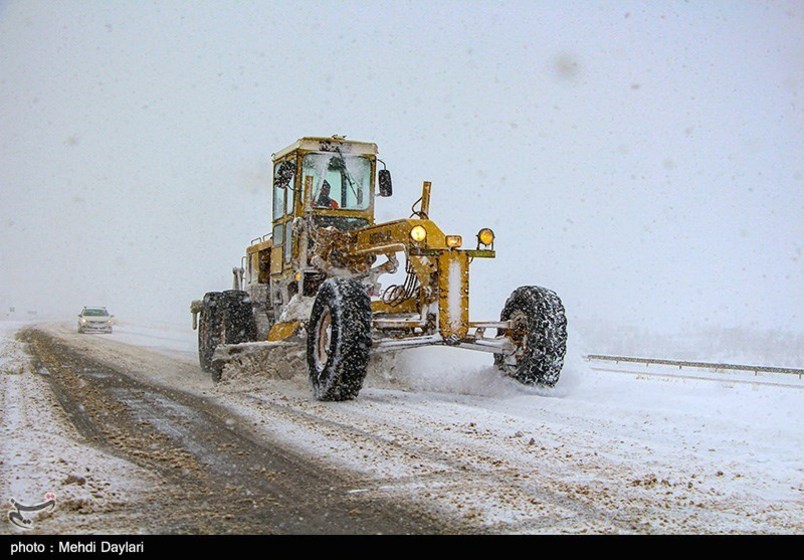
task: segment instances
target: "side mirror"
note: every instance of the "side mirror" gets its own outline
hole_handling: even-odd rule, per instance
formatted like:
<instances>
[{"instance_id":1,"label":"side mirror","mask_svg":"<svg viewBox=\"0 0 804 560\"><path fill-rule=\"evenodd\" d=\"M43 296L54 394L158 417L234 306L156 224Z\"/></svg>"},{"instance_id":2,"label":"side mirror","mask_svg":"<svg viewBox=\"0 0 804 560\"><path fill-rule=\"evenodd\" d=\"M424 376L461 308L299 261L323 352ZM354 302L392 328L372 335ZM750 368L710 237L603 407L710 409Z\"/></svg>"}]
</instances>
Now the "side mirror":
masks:
<instances>
[{"instance_id":1,"label":"side mirror","mask_svg":"<svg viewBox=\"0 0 804 560\"><path fill-rule=\"evenodd\" d=\"M379 189L379 196L384 197L388 197L392 196L392 183L390 171L383 169L378 171Z\"/></svg>"}]
</instances>

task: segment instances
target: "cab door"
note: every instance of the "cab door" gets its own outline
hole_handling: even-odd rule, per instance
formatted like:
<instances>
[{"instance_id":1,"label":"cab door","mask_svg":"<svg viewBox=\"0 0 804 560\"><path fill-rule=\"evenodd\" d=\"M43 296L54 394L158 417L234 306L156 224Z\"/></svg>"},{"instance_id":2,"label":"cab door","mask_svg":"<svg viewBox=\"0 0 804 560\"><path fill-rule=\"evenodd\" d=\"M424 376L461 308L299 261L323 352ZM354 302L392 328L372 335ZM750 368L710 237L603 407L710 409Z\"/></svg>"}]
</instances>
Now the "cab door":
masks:
<instances>
[{"instance_id":1,"label":"cab door","mask_svg":"<svg viewBox=\"0 0 804 560\"><path fill-rule=\"evenodd\" d=\"M273 202L272 212L273 224L272 234L273 244L271 263L271 274L279 274L290 268L293 252L293 238L291 229L294 215L295 195L298 190L296 183L296 159L294 157L275 162L274 169Z\"/></svg>"}]
</instances>

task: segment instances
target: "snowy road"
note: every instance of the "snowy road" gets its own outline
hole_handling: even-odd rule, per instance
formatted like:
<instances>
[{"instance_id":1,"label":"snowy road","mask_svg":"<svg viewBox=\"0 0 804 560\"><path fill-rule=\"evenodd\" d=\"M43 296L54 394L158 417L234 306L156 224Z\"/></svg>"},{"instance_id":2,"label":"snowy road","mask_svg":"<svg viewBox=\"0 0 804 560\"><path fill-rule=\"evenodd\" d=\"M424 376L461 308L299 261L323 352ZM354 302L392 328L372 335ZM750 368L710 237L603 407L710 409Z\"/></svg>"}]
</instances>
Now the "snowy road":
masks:
<instances>
[{"instance_id":1,"label":"snowy road","mask_svg":"<svg viewBox=\"0 0 804 560\"><path fill-rule=\"evenodd\" d=\"M79 336L66 326L41 326L61 353L108 368L124 385L103 387L98 377L74 367L75 387L87 386L117 398L120 418L145 405L151 415L140 420L159 428L154 411L186 410L178 425L195 416L215 425L222 423L237 441L216 440L213 447L236 446L248 456L256 449L278 449L282 457L292 457L297 470L321 474L334 508L347 507L368 524L331 526L322 518L283 528L287 531L583 533L804 533L804 406L804 393L797 387L746 384L720 380L656 377L592 370L572 348L561 382L553 391L528 389L500 376L487 364L489 357L446 349L424 349L401 354L393 366L376 363L358 400L345 403L323 403L312 400L303 369L287 380L258 376L228 380L215 387L197 367L193 332L119 326L112 336ZM130 477L109 466L113 483L130 490L109 519L124 519L128 510L134 517L148 500L148 477L157 477L162 487L171 486L169 469L141 469L150 462L107 441L92 447L93 452L115 454L107 462L131 461ZM268 483L247 485L260 458L245 459L246 471L232 472L234 496L244 491L276 532L291 506L270 493L276 489ZM167 418L161 430L162 452L171 449L222 484L208 446L192 427L172 434ZM4 365L2 389L5 403L18 399L21 383L45 382L33 371ZM45 451L10 440L15 428L4 428L3 452L17 461L50 461ZM206 532L236 532L243 518L222 513L206 528ZM0 466L4 492L27 490L24 482L13 482L6 462ZM55 515L41 524L54 523L59 531L84 530ZM284 499L304 502L305 493L285 485ZM152 387L161 396L161 408L146 404ZM174 527L176 531L203 531L193 524ZM68 433L74 448L88 443ZM140 400L120 398L126 391L138 393ZM21 364L19 353L3 363ZM11 330L6 328L4 344L9 347ZM72 391L72 398L80 402L82 391ZM415 524L401 519L413 515ZM14 413L18 427L22 413Z\"/></svg>"}]
</instances>

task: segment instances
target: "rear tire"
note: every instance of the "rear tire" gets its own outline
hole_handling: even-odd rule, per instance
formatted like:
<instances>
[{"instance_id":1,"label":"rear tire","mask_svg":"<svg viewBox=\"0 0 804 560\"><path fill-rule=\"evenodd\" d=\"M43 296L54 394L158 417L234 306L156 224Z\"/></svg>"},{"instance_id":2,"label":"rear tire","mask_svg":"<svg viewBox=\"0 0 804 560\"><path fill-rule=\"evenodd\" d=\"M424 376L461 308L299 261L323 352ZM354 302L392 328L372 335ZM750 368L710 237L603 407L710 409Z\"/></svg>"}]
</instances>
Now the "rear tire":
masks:
<instances>
[{"instance_id":1,"label":"rear tire","mask_svg":"<svg viewBox=\"0 0 804 560\"><path fill-rule=\"evenodd\" d=\"M219 307L221 312L221 323L222 333L220 338L223 344L238 344L246 342L254 342L257 338L257 327L250 298L246 291L228 290L222 293Z\"/></svg>"},{"instance_id":2,"label":"rear tire","mask_svg":"<svg viewBox=\"0 0 804 560\"><path fill-rule=\"evenodd\" d=\"M501 321L514 321L514 328L499 331L497 336L506 336L514 343L515 351L510 355L497 354L494 358L495 365L501 370L522 383L529 385L536 384L551 387L558 382L564 359L567 339L565 310L560 299L552 290L535 286L523 286L515 290L507 300L501 313Z\"/></svg>"},{"instance_id":3,"label":"rear tire","mask_svg":"<svg viewBox=\"0 0 804 560\"><path fill-rule=\"evenodd\" d=\"M218 381L220 377L220 372L215 373L212 363L212 358L215 349L220 342L221 322L221 317L219 311L219 304L222 294L219 292L209 292L204 295L199 319L198 332L198 342L199 362L202 370L212 373L213 381Z\"/></svg>"},{"instance_id":4,"label":"rear tire","mask_svg":"<svg viewBox=\"0 0 804 560\"><path fill-rule=\"evenodd\" d=\"M238 344L256 340L257 330L252 308L248 294L244 291L232 290L221 292L212 292L205 294L201 311L198 332L199 361L202 369L210 373L212 380L216 383L220 381L224 364L213 359L216 347L221 344Z\"/></svg>"},{"instance_id":5,"label":"rear tire","mask_svg":"<svg viewBox=\"0 0 804 560\"><path fill-rule=\"evenodd\" d=\"M315 398L324 401L341 401L354 399L360 391L367 372L371 342L371 310L370 299L364 287L354 279L330 278L323 283L319 289L312 309L307 336L307 350L308 372Z\"/></svg>"}]
</instances>

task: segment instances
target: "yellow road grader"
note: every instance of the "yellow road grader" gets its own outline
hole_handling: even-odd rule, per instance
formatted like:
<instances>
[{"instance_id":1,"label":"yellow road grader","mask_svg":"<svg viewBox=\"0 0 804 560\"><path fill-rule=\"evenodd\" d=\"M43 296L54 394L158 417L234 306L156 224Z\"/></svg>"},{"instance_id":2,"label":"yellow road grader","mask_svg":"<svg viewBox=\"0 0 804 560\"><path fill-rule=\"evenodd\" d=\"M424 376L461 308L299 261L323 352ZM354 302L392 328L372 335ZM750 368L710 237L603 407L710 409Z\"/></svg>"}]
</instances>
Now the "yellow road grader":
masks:
<instances>
[{"instance_id":1,"label":"yellow road grader","mask_svg":"<svg viewBox=\"0 0 804 560\"><path fill-rule=\"evenodd\" d=\"M233 289L208 293L191 304L201 367L218 382L227 360L248 348L289 344L306 345L307 370L315 399L331 401L354 399L362 388L371 353L437 345L478 350L493 354L496 367L524 384L554 385L558 381L566 348L566 319L562 303L553 291L532 285L516 288L503 306L499 320L471 321L469 317L469 265L475 258L494 258L495 233L489 228L480 229L470 248L463 248L462 236L445 234L429 217L431 184L424 181L421 197L413 206L410 218L375 224L374 209L377 198L392 196L391 174L379 158L376 144L336 137L304 137L273 155L272 232L253 240L233 273ZM398 283L383 286L379 279L387 274Z\"/></svg>"}]
</instances>

